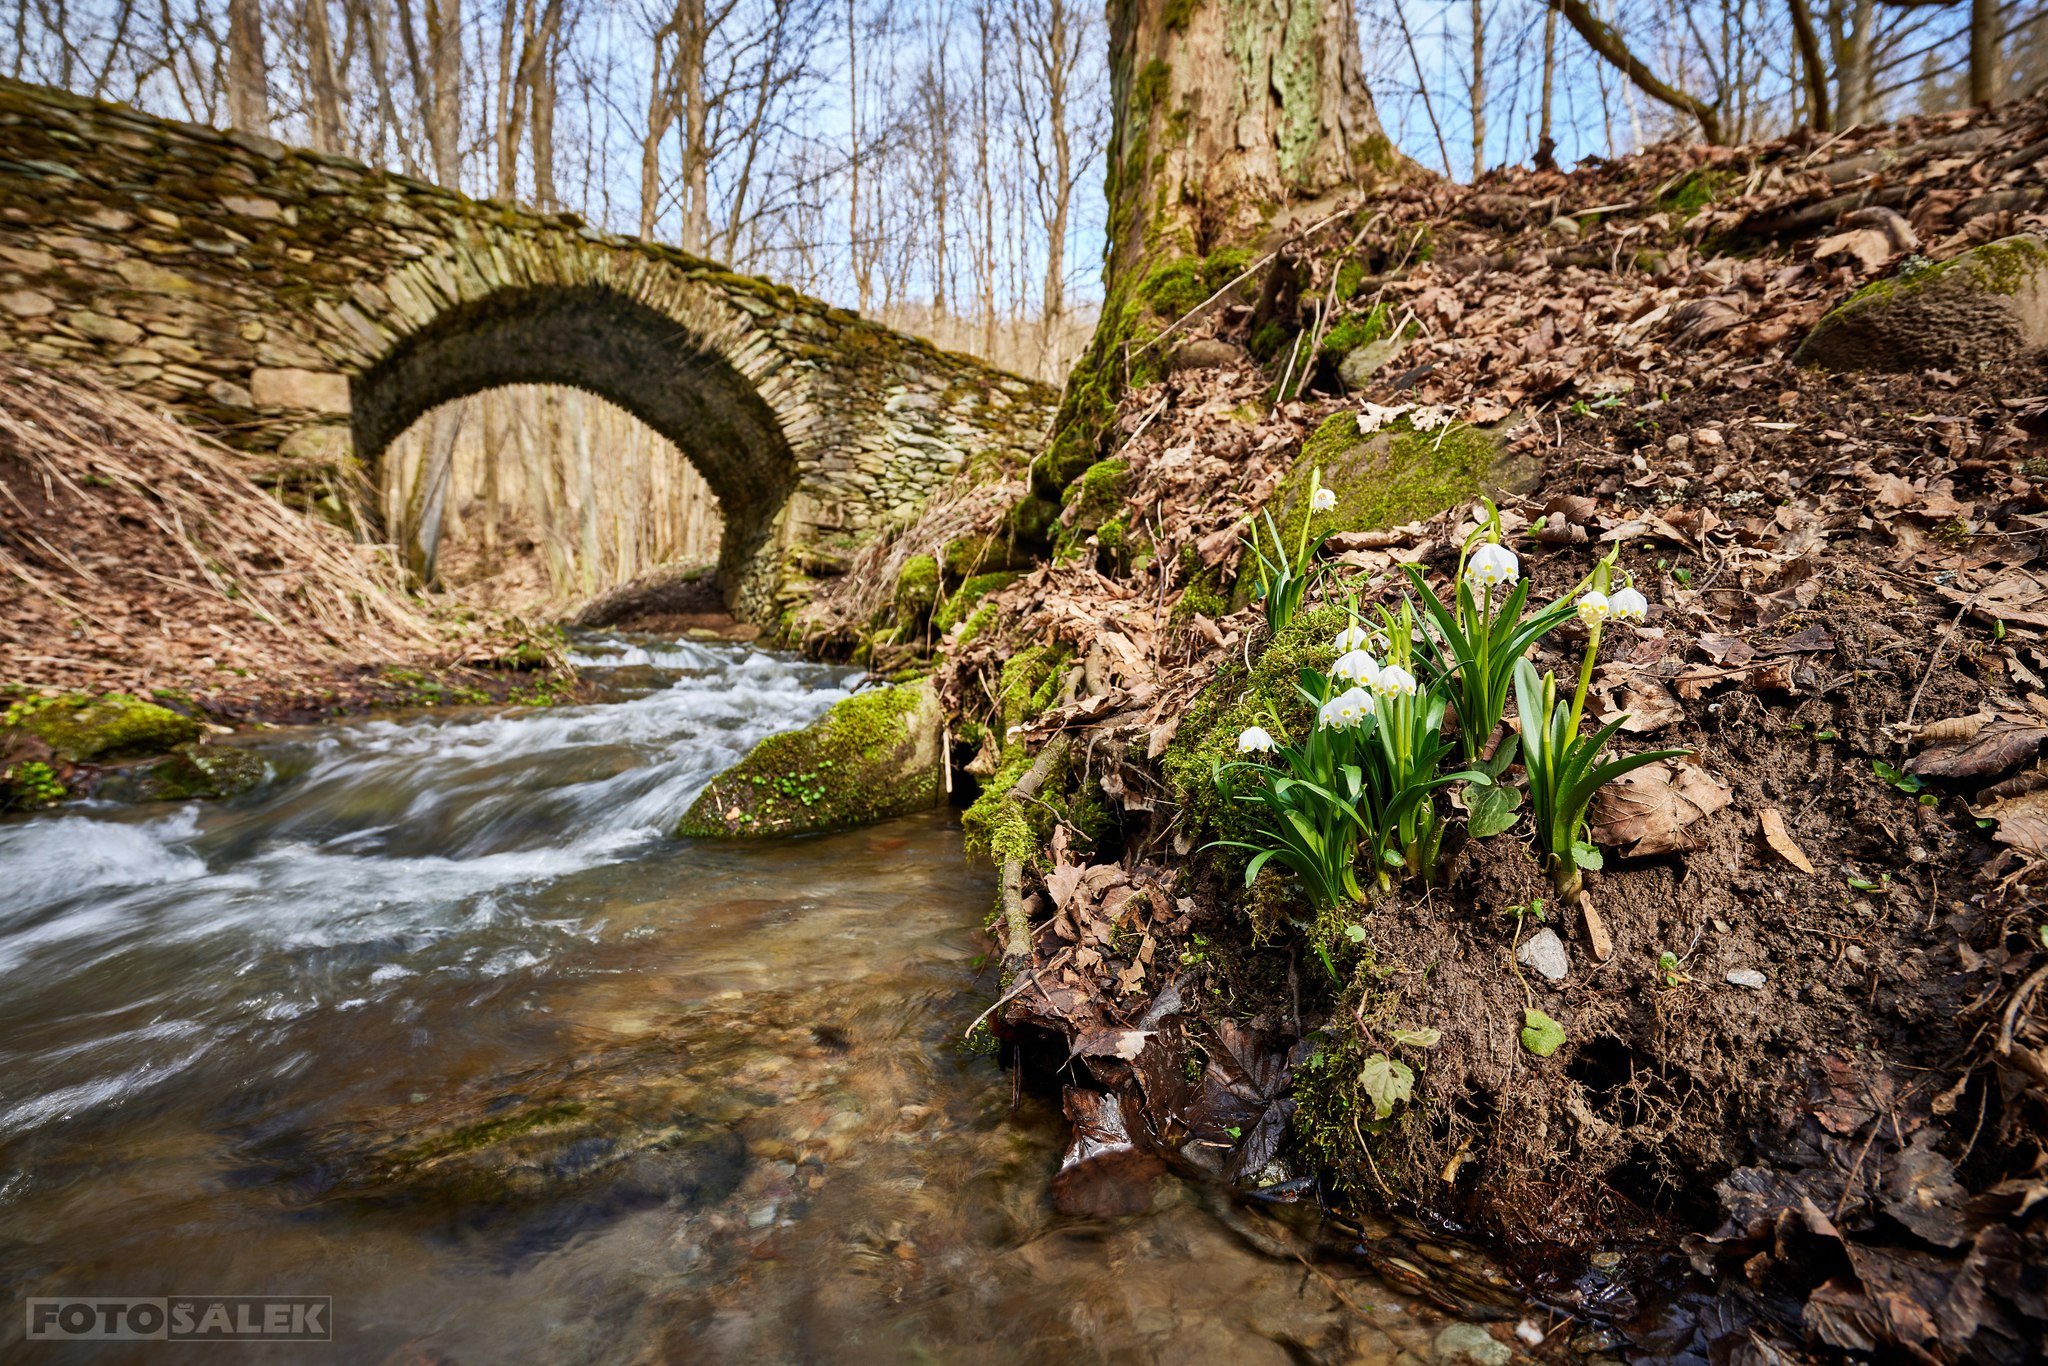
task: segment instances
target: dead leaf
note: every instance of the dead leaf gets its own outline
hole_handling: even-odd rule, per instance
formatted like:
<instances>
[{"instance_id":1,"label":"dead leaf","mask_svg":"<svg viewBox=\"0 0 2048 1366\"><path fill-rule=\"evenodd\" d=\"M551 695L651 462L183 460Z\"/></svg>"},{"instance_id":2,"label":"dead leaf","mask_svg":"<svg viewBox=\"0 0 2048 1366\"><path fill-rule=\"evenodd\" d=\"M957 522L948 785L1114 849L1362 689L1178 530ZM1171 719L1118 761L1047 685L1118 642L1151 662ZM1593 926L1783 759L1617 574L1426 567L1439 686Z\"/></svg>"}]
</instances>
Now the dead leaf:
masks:
<instances>
[{"instance_id":1,"label":"dead leaf","mask_svg":"<svg viewBox=\"0 0 2048 1366\"><path fill-rule=\"evenodd\" d=\"M1906 771L1920 776L1951 781L1980 783L1998 780L2034 758L2048 743L2048 728L2000 720L1982 728L1967 744L1926 750L1907 761Z\"/></svg>"},{"instance_id":2,"label":"dead leaf","mask_svg":"<svg viewBox=\"0 0 2048 1366\"><path fill-rule=\"evenodd\" d=\"M1994 840L2030 857L2048 859L2048 789L2032 791L2016 798L2002 800L1976 810L1977 815L1995 820L1997 824L1992 836Z\"/></svg>"},{"instance_id":3,"label":"dead leaf","mask_svg":"<svg viewBox=\"0 0 2048 1366\"><path fill-rule=\"evenodd\" d=\"M1764 807L1759 812L1760 825L1765 839L1770 848L1795 867L1810 875L1817 871L1804 852L1788 832L1782 813L1774 807Z\"/></svg>"},{"instance_id":4,"label":"dead leaf","mask_svg":"<svg viewBox=\"0 0 2048 1366\"><path fill-rule=\"evenodd\" d=\"M1695 765L1662 761L1624 775L1602 788L1595 798L1589 820L1591 837L1599 844L1618 848L1626 855L1645 856L1682 851L1694 846L1684 828L1730 804L1730 788Z\"/></svg>"},{"instance_id":5,"label":"dead leaf","mask_svg":"<svg viewBox=\"0 0 2048 1366\"><path fill-rule=\"evenodd\" d=\"M1857 228L1822 239L1814 248L1814 260L1819 261L1845 259L1852 262L1861 274L1870 274L1884 265L1893 253L1892 243L1885 232L1872 228Z\"/></svg>"}]
</instances>

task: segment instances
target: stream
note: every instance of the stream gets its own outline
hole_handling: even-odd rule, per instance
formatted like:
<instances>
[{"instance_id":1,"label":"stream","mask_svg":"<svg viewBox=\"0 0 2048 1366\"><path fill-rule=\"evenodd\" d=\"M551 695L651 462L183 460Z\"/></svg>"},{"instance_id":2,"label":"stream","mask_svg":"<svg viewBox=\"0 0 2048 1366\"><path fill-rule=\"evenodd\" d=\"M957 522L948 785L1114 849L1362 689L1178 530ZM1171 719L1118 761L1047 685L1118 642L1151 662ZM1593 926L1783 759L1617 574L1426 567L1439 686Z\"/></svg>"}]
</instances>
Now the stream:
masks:
<instances>
[{"instance_id":1,"label":"stream","mask_svg":"<svg viewBox=\"0 0 2048 1366\"><path fill-rule=\"evenodd\" d=\"M433 712L249 736L273 779L232 804L130 807L91 803L0 824L0 1357L12 1361L304 1360L422 1362L1381 1361L1442 1359L1443 1318L1351 1266L1316 1270L1259 1254L1231 1231L1211 1192L1169 1181L1149 1214L1102 1223L1055 1215L1045 1194L1066 1134L1054 1108L959 1042L992 991L978 964L993 877L964 859L956 822L942 812L830 837L730 846L672 840L665 833L699 789L763 735L809 721L858 683L857 674L741 646L599 636L580 641L581 662L613 701L547 710ZM29 1296L329 1295L332 1346L23 1342Z\"/></svg>"}]
</instances>

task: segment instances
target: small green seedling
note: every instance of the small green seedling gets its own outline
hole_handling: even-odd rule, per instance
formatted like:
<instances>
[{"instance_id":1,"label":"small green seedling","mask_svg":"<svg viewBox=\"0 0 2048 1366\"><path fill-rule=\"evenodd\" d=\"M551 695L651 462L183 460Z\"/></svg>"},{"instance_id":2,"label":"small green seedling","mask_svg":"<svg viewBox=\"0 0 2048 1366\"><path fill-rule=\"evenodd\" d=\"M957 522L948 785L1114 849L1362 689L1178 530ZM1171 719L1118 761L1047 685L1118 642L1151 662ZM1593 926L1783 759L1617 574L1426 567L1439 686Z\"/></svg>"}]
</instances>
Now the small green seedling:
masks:
<instances>
[{"instance_id":1,"label":"small green seedling","mask_svg":"<svg viewBox=\"0 0 2048 1366\"><path fill-rule=\"evenodd\" d=\"M1674 989L1691 981L1690 977L1680 971L1679 958L1671 951L1663 951L1659 956L1658 969L1663 978L1665 987L1669 989Z\"/></svg>"},{"instance_id":2,"label":"small green seedling","mask_svg":"<svg viewBox=\"0 0 2048 1366\"><path fill-rule=\"evenodd\" d=\"M1520 1034L1520 1042L1527 1051L1536 1056L1546 1058L1554 1054L1566 1040L1566 1034L1562 1025L1544 1012L1532 1008L1525 1010L1525 1022Z\"/></svg>"}]
</instances>

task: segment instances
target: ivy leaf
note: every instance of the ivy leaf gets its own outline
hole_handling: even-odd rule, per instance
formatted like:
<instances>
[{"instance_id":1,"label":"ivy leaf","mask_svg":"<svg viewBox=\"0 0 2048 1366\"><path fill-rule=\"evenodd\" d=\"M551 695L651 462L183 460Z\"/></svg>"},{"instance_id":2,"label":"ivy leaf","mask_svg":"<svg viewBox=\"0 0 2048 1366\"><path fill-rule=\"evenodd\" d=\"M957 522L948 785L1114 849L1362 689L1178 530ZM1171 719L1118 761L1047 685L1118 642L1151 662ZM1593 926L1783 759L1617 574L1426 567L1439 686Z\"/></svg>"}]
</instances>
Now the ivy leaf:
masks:
<instances>
[{"instance_id":1,"label":"ivy leaf","mask_svg":"<svg viewBox=\"0 0 2048 1366\"><path fill-rule=\"evenodd\" d=\"M1550 1057L1566 1040L1565 1030L1559 1023L1542 1011L1530 1009L1525 1011L1525 1022L1520 1034L1520 1040L1524 1048L1537 1057Z\"/></svg>"},{"instance_id":2,"label":"ivy leaf","mask_svg":"<svg viewBox=\"0 0 2048 1366\"><path fill-rule=\"evenodd\" d=\"M1587 841L1574 841L1571 850L1573 862L1581 869L1598 872L1604 868L1604 856L1597 847Z\"/></svg>"},{"instance_id":3,"label":"ivy leaf","mask_svg":"<svg viewBox=\"0 0 2048 1366\"><path fill-rule=\"evenodd\" d=\"M1503 833L1515 824L1521 800L1521 791L1510 785L1498 783L1486 788L1467 787L1464 794L1468 812L1467 829L1473 838L1484 838Z\"/></svg>"},{"instance_id":4,"label":"ivy leaf","mask_svg":"<svg viewBox=\"0 0 2048 1366\"><path fill-rule=\"evenodd\" d=\"M1359 1085L1374 1104L1374 1118L1383 1120L1390 1116L1398 1104L1412 1100L1414 1076L1411 1067L1380 1052L1365 1058L1359 1077Z\"/></svg>"},{"instance_id":5,"label":"ivy leaf","mask_svg":"<svg viewBox=\"0 0 2048 1366\"><path fill-rule=\"evenodd\" d=\"M1413 1030L1405 1029L1395 1029L1390 1031L1390 1036L1397 1045L1405 1045L1426 1048L1435 1047L1441 1040L1441 1031L1432 1027Z\"/></svg>"}]
</instances>

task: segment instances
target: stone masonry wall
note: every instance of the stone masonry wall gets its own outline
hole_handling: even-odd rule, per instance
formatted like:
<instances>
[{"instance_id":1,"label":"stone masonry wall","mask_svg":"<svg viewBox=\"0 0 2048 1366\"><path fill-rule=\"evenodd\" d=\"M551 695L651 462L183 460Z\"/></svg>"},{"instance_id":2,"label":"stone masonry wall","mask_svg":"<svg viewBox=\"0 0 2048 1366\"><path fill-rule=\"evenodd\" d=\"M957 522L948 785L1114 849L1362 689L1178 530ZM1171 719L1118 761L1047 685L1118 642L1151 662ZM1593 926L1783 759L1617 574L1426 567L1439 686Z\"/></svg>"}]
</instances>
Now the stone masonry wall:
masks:
<instances>
[{"instance_id":1,"label":"stone masonry wall","mask_svg":"<svg viewBox=\"0 0 2048 1366\"><path fill-rule=\"evenodd\" d=\"M728 514L726 581L737 611L764 624L803 596L807 572L830 572L869 531L909 515L972 454L1034 452L1057 400L1053 390L879 326L786 288L665 247L596 231L571 215L538 215L249 135L178 124L42 88L0 81L0 348L34 361L86 367L265 461L263 477L291 495L341 511L371 474L384 445L428 405L499 383L557 381L593 390L648 419L701 467Z\"/></svg>"}]
</instances>

